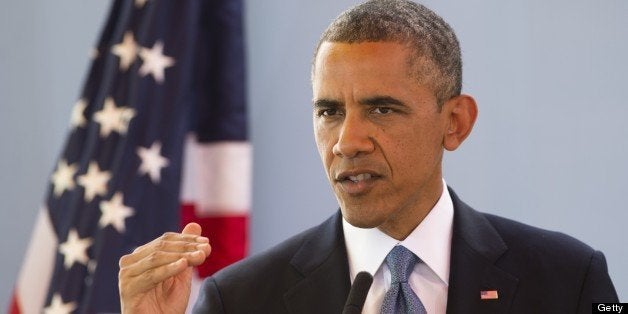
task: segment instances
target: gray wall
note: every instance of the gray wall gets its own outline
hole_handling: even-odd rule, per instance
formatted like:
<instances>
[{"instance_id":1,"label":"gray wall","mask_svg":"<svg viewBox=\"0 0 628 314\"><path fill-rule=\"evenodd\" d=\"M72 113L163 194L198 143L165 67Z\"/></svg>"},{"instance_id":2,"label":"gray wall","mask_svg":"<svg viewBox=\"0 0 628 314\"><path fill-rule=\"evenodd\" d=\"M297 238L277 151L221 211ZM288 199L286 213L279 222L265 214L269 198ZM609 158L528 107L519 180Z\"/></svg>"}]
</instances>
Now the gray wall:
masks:
<instances>
[{"instance_id":1,"label":"gray wall","mask_svg":"<svg viewBox=\"0 0 628 314\"><path fill-rule=\"evenodd\" d=\"M611 274L623 302L628 301L628 257L624 225L628 218L628 207L622 197L628 175L628 130L623 123L628 111L623 97L628 69L628 2L621 0L589 1L582 0L452 1L433 1L425 2L448 20L457 31L462 45L465 64L465 92L475 95L480 107L480 116L473 134L460 150L446 155L445 178L467 202L476 208L542 227L571 234L606 254ZM79 93L89 60L87 55L98 34L108 6L108 2L68 0L53 2L4 1L0 6L0 184L0 237L2 252L0 263L0 311L6 307L48 178L65 138L71 108ZM340 11L357 1L264 0L249 1L246 13L250 78L249 91L253 144L255 148L251 251L257 252L300 230L319 222L335 210L335 201L325 180L313 141L310 116L309 64L313 47L321 31Z\"/></svg>"}]
</instances>

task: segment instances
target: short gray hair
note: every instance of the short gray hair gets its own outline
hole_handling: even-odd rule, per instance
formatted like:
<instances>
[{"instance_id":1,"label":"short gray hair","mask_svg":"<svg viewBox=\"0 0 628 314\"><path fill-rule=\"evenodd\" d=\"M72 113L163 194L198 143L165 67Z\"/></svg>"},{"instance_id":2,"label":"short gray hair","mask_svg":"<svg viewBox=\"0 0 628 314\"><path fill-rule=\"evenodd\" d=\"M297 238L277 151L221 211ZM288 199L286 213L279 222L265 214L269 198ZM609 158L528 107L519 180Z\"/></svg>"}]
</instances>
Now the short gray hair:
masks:
<instances>
[{"instance_id":1,"label":"short gray hair","mask_svg":"<svg viewBox=\"0 0 628 314\"><path fill-rule=\"evenodd\" d=\"M462 86L462 63L459 43L453 30L440 16L424 6L407 0L371 0L351 8L342 13L329 25L320 38L314 54L314 63L322 42L356 43L367 42L396 42L406 45L415 52L410 62L415 66L409 70L420 82L428 85L434 92L440 106L450 98L460 95ZM314 66L311 73L314 75Z\"/></svg>"}]
</instances>

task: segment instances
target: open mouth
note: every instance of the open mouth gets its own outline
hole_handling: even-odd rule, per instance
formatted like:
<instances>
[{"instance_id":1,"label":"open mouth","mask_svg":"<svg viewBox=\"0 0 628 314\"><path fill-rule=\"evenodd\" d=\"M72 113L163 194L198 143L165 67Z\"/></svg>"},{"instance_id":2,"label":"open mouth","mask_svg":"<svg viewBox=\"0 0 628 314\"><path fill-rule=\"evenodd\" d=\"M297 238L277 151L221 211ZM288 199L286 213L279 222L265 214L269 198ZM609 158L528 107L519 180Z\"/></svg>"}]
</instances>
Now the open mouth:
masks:
<instances>
[{"instance_id":1,"label":"open mouth","mask_svg":"<svg viewBox=\"0 0 628 314\"><path fill-rule=\"evenodd\" d=\"M381 177L380 176L371 172L367 172L353 171L350 172L346 171L348 172L343 172L336 176L335 180L338 182L351 181L349 182L358 183L364 181L368 181L374 179Z\"/></svg>"},{"instance_id":2,"label":"open mouth","mask_svg":"<svg viewBox=\"0 0 628 314\"><path fill-rule=\"evenodd\" d=\"M345 179L347 179L355 183L357 183L361 181L367 180L372 178L372 175L369 173L364 173L354 176L349 176Z\"/></svg>"},{"instance_id":3,"label":"open mouth","mask_svg":"<svg viewBox=\"0 0 628 314\"><path fill-rule=\"evenodd\" d=\"M376 174L371 172L361 171L346 171L348 172L343 172L336 176L336 181L345 192L351 194L356 195L365 193L369 191L373 188L380 176Z\"/></svg>"}]
</instances>

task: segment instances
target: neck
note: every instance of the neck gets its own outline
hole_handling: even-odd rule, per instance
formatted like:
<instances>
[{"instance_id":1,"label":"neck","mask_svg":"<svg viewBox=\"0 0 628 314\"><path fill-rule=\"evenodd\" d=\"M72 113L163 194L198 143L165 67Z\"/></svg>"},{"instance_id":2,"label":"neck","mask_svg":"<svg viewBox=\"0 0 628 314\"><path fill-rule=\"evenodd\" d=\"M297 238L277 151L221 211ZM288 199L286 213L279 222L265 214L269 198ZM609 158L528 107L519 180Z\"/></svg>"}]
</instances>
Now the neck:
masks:
<instances>
[{"instance_id":1,"label":"neck","mask_svg":"<svg viewBox=\"0 0 628 314\"><path fill-rule=\"evenodd\" d=\"M396 240L401 241L408 237L409 234L420 224L433 208L440 198L443 192L444 186L442 182L442 177L438 176L438 184L432 184L431 187L426 187L424 190L425 192L421 198L411 210L404 211L400 211L399 214L392 217L382 225L378 226L380 230Z\"/></svg>"}]
</instances>

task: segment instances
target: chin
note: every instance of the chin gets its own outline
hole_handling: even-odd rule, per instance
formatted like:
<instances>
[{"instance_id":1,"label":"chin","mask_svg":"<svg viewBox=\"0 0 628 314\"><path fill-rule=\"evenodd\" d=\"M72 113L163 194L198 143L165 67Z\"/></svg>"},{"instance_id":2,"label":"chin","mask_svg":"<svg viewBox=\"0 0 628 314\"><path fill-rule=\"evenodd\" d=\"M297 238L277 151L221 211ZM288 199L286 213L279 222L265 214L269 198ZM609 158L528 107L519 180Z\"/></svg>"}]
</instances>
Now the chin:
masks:
<instances>
[{"instance_id":1,"label":"chin","mask_svg":"<svg viewBox=\"0 0 628 314\"><path fill-rule=\"evenodd\" d=\"M344 218L347 222L356 227L366 229L374 228L379 226L383 223L384 219L379 219L381 218L371 214L365 213L361 211L356 213L351 211L341 210Z\"/></svg>"}]
</instances>

